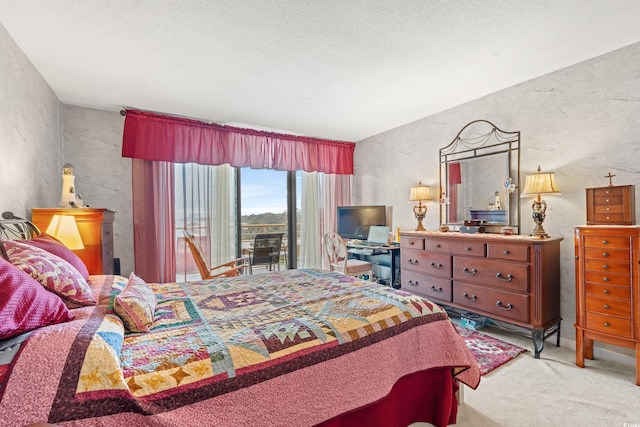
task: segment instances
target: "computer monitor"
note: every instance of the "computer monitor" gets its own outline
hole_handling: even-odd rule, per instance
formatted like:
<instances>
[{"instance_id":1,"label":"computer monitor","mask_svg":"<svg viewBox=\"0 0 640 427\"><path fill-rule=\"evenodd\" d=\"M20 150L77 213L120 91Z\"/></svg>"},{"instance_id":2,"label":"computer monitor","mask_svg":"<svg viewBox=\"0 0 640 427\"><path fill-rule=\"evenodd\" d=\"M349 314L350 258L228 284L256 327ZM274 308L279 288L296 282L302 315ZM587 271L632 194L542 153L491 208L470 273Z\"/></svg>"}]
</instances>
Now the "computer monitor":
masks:
<instances>
[{"instance_id":1,"label":"computer monitor","mask_svg":"<svg viewBox=\"0 0 640 427\"><path fill-rule=\"evenodd\" d=\"M369 228L373 225L386 225L386 207L383 205L367 205L365 206L341 206L337 207L337 233L345 239L352 239L367 240L369 233Z\"/></svg>"}]
</instances>

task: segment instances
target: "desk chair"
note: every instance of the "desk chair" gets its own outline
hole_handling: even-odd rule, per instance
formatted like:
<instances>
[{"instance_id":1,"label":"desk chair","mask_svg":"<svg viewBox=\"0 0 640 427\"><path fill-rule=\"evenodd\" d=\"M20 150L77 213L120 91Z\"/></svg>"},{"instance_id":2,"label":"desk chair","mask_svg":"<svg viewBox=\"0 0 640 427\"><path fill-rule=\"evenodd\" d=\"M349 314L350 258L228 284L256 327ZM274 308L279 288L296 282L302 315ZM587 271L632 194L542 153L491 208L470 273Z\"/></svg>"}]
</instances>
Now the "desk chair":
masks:
<instances>
[{"instance_id":1,"label":"desk chair","mask_svg":"<svg viewBox=\"0 0 640 427\"><path fill-rule=\"evenodd\" d=\"M324 235L325 249L331 271L337 271L350 276L361 276L367 274L370 281L373 281L372 263L361 260L348 258L348 252L346 244L343 238L335 232L329 232Z\"/></svg>"},{"instance_id":2,"label":"desk chair","mask_svg":"<svg viewBox=\"0 0 640 427\"><path fill-rule=\"evenodd\" d=\"M284 233L267 233L265 234L256 234L252 248L245 248L242 252L243 254L249 262L249 274L253 274L253 266L260 265L267 265L270 272L275 265L279 271L280 267L280 259L282 247L282 241Z\"/></svg>"},{"instance_id":3,"label":"desk chair","mask_svg":"<svg viewBox=\"0 0 640 427\"><path fill-rule=\"evenodd\" d=\"M209 268L200 245L194 236L185 230L183 230L185 240L190 249L197 267L203 280L205 280L220 277L233 277L241 275L246 265L245 261L242 257L222 264L212 268Z\"/></svg>"}]
</instances>

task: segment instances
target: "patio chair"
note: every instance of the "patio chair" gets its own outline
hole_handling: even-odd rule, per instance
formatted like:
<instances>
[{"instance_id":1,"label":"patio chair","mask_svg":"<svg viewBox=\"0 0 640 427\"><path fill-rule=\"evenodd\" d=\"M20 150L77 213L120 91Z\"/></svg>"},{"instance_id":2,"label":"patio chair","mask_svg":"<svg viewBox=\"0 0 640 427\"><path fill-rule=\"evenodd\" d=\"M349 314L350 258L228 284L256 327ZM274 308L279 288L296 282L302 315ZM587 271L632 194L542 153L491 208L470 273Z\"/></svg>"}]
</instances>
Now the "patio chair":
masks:
<instances>
[{"instance_id":1,"label":"patio chair","mask_svg":"<svg viewBox=\"0 0 640 427\"><path fill-rule=\"evenodd\" d=\"M330 271L337 271L350 276L359 276L368 275L368 280L373 281L373 264L367 261L356 259L349 259L347 247L343 238L337 232L329 232L324 235L325 250L328 258Z\"/></svg>"},{"instance_id":2,"label":"patio chair","mask_svg":"<svg viewBox=\"0 0 640 427\"><path fill-rule=\"evenodd\" d=\"M200 245L194 236L185 230L183 230L185 240L190 249L197 267L203 280L205 280L220 277L233 277L241 275L246 266L246 262L244 258L235 259L212 268L209 268Z\"/></svg>"},{"instance_id":3,"label":"patio chair","mask_svg":"<svg viewBox=\"0 0 640 427\"><path fill-rule=\"evenodd\" d=\"M274 266L279 270L280 268L280 262L283 233L268 233L264 234L256 234L252 248L244 248L242 254L247 257L249 268L249 274L253 274L253 267L257 265L267 265L269 271L272 271Z\"/></svg>"}]
</instances>

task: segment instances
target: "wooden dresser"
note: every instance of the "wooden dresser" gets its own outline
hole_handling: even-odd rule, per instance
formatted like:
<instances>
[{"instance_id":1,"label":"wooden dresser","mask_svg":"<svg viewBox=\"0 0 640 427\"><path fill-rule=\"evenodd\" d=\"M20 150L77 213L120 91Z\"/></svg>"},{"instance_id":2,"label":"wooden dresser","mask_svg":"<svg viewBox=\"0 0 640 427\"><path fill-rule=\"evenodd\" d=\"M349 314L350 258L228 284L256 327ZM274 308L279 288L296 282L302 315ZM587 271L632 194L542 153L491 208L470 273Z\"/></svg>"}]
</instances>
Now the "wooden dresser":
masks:
<instances>
[{"instance_id":1,"label":"wooden dresser","mask_svg":"<svg viewBox=\"0 0 640 427\"><path fill-rule=\"evenodd\" d=\"M33 208L32 213L32 222L43 232L47 229L52 217L57 214L71 215L75 217L85 249L73 251L84 261L90 274L114 274L114 253L113 224L115 212L107 209L87 208L73 208L69 209L59 208Z\"/></svg>"},{"instance_id":2,"label":"wooden dresser","mask_svg":"<svg viewBox=\"0 0 640 427\"><path fill-rule=\"evenodd\" d=\"M529 330L534 344L535 356L538 359L546 338L551 334L560 332L560 272L559 263L561 238L542 239L525 236L505 236L498 234L469 234L454 232L401 232L401 289L426 297L437 303L481 315Z\"/></svg>"},{"instance_id":3,"label":"wooden dresser","mask_svg":"<svg viewBox=\"0 0 640 427\"><path fill-rule=\"evenodd\" d=\"M576 291L576 365L584 368L584 358L593 359L593 340L634 349L636 357L636 384L640 386L640 274L640 226L583 226L575 227Z\"/></svg>"}]
</instances>

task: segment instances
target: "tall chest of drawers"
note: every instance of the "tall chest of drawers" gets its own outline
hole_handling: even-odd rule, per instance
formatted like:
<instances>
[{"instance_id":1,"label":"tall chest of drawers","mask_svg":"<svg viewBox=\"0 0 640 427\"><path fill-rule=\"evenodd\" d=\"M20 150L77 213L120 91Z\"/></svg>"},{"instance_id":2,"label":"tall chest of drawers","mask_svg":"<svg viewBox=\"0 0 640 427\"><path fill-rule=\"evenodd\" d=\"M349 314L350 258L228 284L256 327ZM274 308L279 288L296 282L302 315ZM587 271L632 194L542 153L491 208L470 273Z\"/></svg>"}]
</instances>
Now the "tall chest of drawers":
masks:
<instances>
[{"instance_id":1,"label":"tall chest of drawers","mask_svg":"<svg viewBox=\"0 0 640 427\"><path fill-rule=\"evenodd\" d=\"M634 226L584 226L575 228L576 290L576 365L584 368L584 358L593 359L593 340L634 349L636 354L636 384L640 385L640 301L639 297L640 227Z\"/></svg>"},{"instance_id":2,"label":"tall chest of drawers","mask_svg":"<svg viewBox=\"0 0 640 427\"><path fill-rule=\"evenodd\" d=\"M32 213L32 221L41 231L45 231L54 215L74 215L85 249L74 251L82 260L91 274L114 274L114 249L113 224L115 212L111 210L102 208L33 208Z\"/></svg>"},{"instance_id":3,"label":"tall chest of drawers","mask_svg":"<svg viewBox=\"0 0 640 427\"><path fill-rule=\"evenodd\" d=\"M535 355L537 359L543 348L545 338L553 332L559 335L560 321L560 282L559 259L561 238L541 239L524 236L506 236L495 234L470 234L428 231L424 232L401 232L401 265L402 289L425 297L439 304L478 314L529 330L534 344Z\"/></svg>"}]
</instances>

